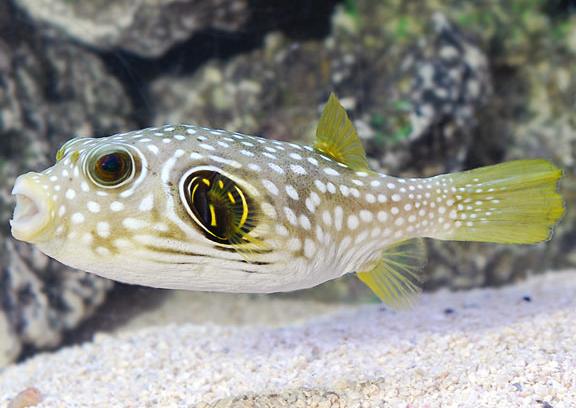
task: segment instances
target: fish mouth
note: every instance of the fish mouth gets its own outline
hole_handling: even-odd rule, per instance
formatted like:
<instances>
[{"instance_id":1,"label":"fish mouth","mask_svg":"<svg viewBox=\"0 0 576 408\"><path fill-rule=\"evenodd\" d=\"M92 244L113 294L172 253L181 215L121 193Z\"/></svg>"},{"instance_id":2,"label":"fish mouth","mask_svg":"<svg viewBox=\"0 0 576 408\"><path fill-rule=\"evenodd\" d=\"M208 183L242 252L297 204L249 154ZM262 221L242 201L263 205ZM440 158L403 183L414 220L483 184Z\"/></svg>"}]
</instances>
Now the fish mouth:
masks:
<instances>
[{"instance_id":1,"label":"fish mouth","mask_svg":"<svg viewBox=\"0 0 576 408\"><path fill-rule=\"evenodd\" d=\"M51 223L53 219L53 204L47 192L43 187L42 175L34 173L30 173L17 178L12 193L16 198L16 205L14 210L13 217L10 223L13 237L19 240L27 242L33 242L38 241L47 228Z\"/></svg>"}]
</instances>

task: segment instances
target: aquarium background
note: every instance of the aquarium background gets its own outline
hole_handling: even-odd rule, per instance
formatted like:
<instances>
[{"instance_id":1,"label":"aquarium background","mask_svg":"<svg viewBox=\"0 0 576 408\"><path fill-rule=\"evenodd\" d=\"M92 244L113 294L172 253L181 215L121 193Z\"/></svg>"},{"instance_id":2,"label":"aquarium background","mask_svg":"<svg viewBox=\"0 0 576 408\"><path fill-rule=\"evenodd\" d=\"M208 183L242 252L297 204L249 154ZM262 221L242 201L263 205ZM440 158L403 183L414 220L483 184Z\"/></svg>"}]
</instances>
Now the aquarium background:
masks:
<instances>
[{"instance_id":1,"label":"aquarium background","mask_svg":"<svg viewBox=\"0 0 576 408\"><path fill-rule=\"evenodd\" d=\"M452 289L505 285L541 272L576 266L576 219L573 207L576 185L576 8L570 0L454 1L295 0L289 1L245 0L2 0L0 10L0 366L45 350L90 339L95 332L117 330L127 325L141 325L180 321L254 324L281 322L283 310L267 307L268 297L297 299L318 312L334 304L375 302L373 295L352 276L305 291L265 296L173 292L121 285L64 266L48 258L29 245L12 240L8 223L15 202L9 194L16 175L50 166L60 145L75 136L102 136L166 123L188 123L259 135L272 139L310 142L322 107L331 91L336 93L349 112L363 141L373 168L396 176L431 176L519 158L543 157L553 161L566 172L561 186L569 208L552 241L536 246L505 246L492 244L429 242L430 259L426 272L425 290Z\"/></svg>"}]
</instances>

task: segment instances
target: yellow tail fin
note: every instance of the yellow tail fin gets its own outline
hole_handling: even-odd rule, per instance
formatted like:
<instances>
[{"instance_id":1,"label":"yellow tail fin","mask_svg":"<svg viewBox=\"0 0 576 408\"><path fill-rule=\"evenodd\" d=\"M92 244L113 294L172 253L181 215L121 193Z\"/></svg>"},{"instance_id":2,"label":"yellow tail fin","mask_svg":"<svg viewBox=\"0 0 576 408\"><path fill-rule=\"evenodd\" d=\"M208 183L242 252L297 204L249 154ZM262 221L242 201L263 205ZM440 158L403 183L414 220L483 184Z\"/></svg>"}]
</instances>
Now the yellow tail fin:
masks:
<instances>
[{"instance_id":1,"label":"yellow tail fin","mask_svg":"<svg viewBox=\"0 0 576 408\"><path fill-rule=\"evenodd\" d=\"M438 176L445 183L451 186L451 191L454 211L449 214L454 227L434 235L434 238L450 240L524 244L541 242L550 238L554 227L564 213L564 202L558 191L558 182L563 172L546 160L519 160L454 174Z\"/></svg>"}]
</instances>

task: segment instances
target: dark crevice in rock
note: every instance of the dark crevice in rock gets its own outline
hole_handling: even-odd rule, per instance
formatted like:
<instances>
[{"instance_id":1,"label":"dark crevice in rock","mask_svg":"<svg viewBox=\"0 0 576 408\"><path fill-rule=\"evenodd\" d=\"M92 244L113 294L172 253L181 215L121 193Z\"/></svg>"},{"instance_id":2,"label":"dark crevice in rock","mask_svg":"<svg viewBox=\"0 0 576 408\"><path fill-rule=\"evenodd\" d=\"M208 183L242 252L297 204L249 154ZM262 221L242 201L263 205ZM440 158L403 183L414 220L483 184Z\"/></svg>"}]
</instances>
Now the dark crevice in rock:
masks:
<instances>
[{"instance_id":1,"label":"dark crevice in rock","mask_svg":"<svg viewBox=\"0 0 576 408\"><path fill-rule=\"evenodd\" d=\"M567 20L571 15L576 14L576 2L573 0L547 0L544 5L543 10L553 18L556 18L562 20Z\"/></svg>"},{"instance_id":2,"label":"dark crevice in rock","mask_svg":"<svg viewBox=\"0 0 576 408\"><path fill-rule=\"evenodd\" d=\"M32 345L25 345L17 361L22 362L35 355L39 352L54 351L63 347L79 345L86 342L92 341L96 333L107 333L112 332L125 325L133 318L138 315L158 307L166 300L170 291L123 284L117 284L109 293L105 302L96 313L81 323L72 330L65 330L62 334L62 342L56 346L39 348Z\"/></svg>"},{"instance_id":3,"label":"dark crevice in rock","mask_svg":"<svg viewBox=\"0 0 576 408\"><path fill-rule=\"evenodd\" d=\"M246 27L260 27L261 32L268 31L273 28L284 33L290 38L300 40L316 38L322 38L328 35L330 31L330 17L336 4L341 2L337 0L300 0L281 2L271 2L268 0L252 0L249 2L253 15Z\"/></svg>"},{"instance_id":4,"label":"dark crevice in rock","mask_svg":"<svg viewBox=\"0 0 576 408\"><path fill-rule=\"evenodd\" d=\"M471 142L471 147L468 152L464 165L465 170L501 162L506 160L506 150L512 138L511 131L506 127L507 120L526 114L524 102L528 97L518 70L508 65L490 65L489 67L493 86L497 91L488 106L482 108L478 114L478 124L473 130L474 137ZM515 100L519 103L510 103Z\"/></svg>"},{"instance_id":5,"label":"dark crevice in rock","mask_svg":"<svg viewBox=\"0 0 576 408\"><path fill-rule=\"evenodd\" d=\"M260 46L262 39L262 34L242 33L233 35L222 31L210 29L195 35L189 40L173 48L162 57L155 59L144 58L131 53L119 50L101 53L100 55L108 70L112 75L116 76L123 85L133 103L136 122L143 127L149 125L154 114L153 103L150 96L148 86L154 79L163 75L170 75L177 76L190 74L207 61L214 58L225 59L244 52L248 52Z\"/></svg>"},{"instance_id":6,"label":"dark crevice in rock","mask_svg":"<svg viewBox=\"0 0 576 408\"><path fill-rule=\"evenodd\" d=\"M104 51L99 54L110 73L117 77L124 86L134 105L136 122L141 126L147 126L155 113L148 86L153 80L163 75L180 76L189 76L208 61L214 59L227 60L241 54L248 53L262 47L265 35L273 30L283 32L287 37L298 40L323 38L330 33L331 14L338 0L298 0L294 2L278 4L262 0L250 1L251 17L242 30L235 32L209 28L198 32L189 39L173 47L160 58L146 58L124 50Z\"/></svg>"},{"instance_id":7,"label":"dark crevice in rock","mask_svg":"<svg viewBox=\"0 0 576 408\"><path fill-rule=\"evenodd\" d=\"M14 47L28 40L36 34L36 29L33 22L28 17L26 14L13 4L13 0L6 0L1 2L0 3L0 41L4 42Z\"/></svg>"}]
</instances>

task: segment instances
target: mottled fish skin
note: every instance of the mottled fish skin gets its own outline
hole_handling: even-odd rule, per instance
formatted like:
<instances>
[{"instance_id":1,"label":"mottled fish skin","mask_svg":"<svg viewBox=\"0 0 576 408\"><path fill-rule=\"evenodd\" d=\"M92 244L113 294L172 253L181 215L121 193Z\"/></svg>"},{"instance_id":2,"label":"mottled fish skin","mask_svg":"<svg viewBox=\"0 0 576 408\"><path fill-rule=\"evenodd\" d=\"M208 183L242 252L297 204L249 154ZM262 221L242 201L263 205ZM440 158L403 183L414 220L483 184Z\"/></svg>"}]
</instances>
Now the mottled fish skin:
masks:
<instances>
[{"instance_id":1,"label":"mottled fish skin","mask_svg":"<svg viewBox=\"0 0 576 408\"><path fill-rule=\"evenodd\" d=\"M22 176L41 186L49 199L52 222L33 242L46 254L74 267L120 281L165 288L238 292L263 292L286 291L309 287L357 270L379 258L386 245L413 237L447 237L464 222L458 216L449 176L424 179L401 179L380 174L355 171L308 146L194 126L180 125L146 129L102 138L79 138L67 143L63 159L45 171ZM207 239L190 217L179 197L180 183L185 173L205 168L218 171L234 181L251 195L264 218L255 231L267 245L268 252L251 254L249 260L235 251ZM94 149L110 145L125 146L140 159L141 171L127 188L120 190L96 188L85 174L85 158Z\"/></svg>"}]
</instances>

